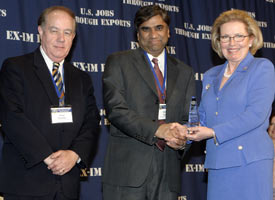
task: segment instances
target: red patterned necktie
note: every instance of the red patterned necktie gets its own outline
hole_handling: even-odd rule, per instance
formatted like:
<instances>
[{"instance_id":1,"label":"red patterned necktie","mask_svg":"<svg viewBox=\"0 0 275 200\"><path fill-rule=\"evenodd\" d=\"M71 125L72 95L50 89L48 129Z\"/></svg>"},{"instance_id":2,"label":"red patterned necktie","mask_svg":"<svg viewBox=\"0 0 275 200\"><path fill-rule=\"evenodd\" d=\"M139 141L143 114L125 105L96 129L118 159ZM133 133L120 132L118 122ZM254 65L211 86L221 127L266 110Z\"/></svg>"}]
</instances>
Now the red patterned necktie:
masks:
<instances>
[{"instance_id":1,"label":"red patterned necktie","mask_svg":"<svg viewBox=\"0 0 275 200\"><path fill-rule=\"evenodd\" d=\"M53 68L52 75L55 82L57 88L60 94L61 94L59 98L59 104L60 106L64 106L64 94L63 83L61 75L58 69L59 69L60 64L56 62L53 63Z\"/></svg>"},{"instance_id":2,"label":"red patterned necktie","mask_svg":"<svg viewBox=\"0 0 275 200\"><path fill-rule=\"evenodd\" d=\"M159 81L159 82L162 89L164 83L163 82L163 76L158 65L158 60L157 58L153 58L152 61L154 64L154 70ZM164 94L162 95L159 87L157 83L157 80L155 80L155 84L157 89L159 100L160 103L165 103L165 91L164 89ZM163 95L163 99L162 97Z\"/></svg>"},{"instance_id":3,"label":"red patterned necktie","mask_svg":"<svg viewBox=\"0 0 275 200\"><path fill-rule=\"evenodd\" d=\"M152 61L154 64L154 70L159 81L161 87L163 87L164 81L163 82L163 77L162 73L159 68L158 64L158 60L157 58L153 58ZM166 103L165 102L165 98L166 92L164 89L164 94L161 94L160 88L159 87L157 83L157 81L155 78L155 83L157 90L159 101L162 104ZM158 150L164 151L165 147L165 141L162 139L158 139L156 143L156 146L160 149ZM159 124L161 124L165 123L164 120L158 120ZM162 97L163 95L163 99Z\"/></svg>"}]
</instances>

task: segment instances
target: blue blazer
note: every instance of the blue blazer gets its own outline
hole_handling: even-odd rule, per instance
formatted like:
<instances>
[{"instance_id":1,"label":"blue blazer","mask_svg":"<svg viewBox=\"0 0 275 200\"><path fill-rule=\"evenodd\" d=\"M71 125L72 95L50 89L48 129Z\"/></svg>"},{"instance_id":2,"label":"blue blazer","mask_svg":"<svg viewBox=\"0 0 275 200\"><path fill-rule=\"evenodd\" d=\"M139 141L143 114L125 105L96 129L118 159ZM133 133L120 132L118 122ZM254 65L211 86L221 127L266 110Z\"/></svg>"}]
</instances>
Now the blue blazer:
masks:
<instances>
[{"instance_id":1,"label":"blue blazer","mask_svg":"<svg viewBox=\"0 0 275 200\"><path fill-rule=\"evenodd\" d=\"M217 169L241 166L244 162L249 163L260 160L267 159L273 159L274 150L272 141L268 135L267 131L272 104L274 99L275 81L274 66L270 61L264 58L254 58L249 52L248 54L225 84L222 89L219 89L225 68L228 62L212 68L205 73L203 81L202 97L199 109L201 118L201 123L206 126L214 129L217 139L219 145L215 145L213 139L207 139L205 167L212 169Z\"/></svg>"}]
</instances>

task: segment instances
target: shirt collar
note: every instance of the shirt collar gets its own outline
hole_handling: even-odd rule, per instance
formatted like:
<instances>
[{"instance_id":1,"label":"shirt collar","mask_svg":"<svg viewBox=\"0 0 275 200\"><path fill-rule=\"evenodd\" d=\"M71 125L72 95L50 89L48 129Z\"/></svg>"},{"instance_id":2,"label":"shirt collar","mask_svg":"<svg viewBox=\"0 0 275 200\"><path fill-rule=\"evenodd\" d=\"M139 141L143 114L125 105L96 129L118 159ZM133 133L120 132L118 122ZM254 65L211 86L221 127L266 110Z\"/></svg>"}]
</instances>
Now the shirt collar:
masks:
<instances>
[{"instance_id":1,"label":"shirt collar","mask_svg":"<svg viewBox=\"0 0 275 200\"><path fill-rule=\"evenodd\" d=\"M154 66L154 63L152 61L153 58L157 58L158 60L158 64L160 69L163 75L164 73L164 64L165 60L164 62L165 56L165 52L164 54L165 50L164 48L162 52L158 57L155 57L152 55L148 53L147 54L153 66Z\"/></svg>"},{"instance_id":2,"label":"shirt collar","mask_svg":"<svg viewBox=\"0 0 275 200\"><path fill-rule=\"evenodd\" d=\"M51 74L52 72L53 66L53 62L55 61L53 61L49 58L45 52L42 47L42 44L40 47L40 51L43 57L50 72ZM62 59L62 61L58 63L60 64L59 71L62 72L63 68L64 59L63 61Z\"/></svg>"}]
</instances>

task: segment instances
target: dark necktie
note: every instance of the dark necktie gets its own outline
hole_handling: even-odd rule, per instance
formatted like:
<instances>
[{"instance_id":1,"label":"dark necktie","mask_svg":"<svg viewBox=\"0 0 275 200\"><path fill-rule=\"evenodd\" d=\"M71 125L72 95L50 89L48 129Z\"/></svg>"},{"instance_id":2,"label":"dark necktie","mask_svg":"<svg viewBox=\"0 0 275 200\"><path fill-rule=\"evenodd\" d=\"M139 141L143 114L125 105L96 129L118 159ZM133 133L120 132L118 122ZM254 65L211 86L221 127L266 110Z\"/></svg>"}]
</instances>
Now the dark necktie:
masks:
<instances>
[{"instance_id":1,"label":"dark necktie","mask_svg":"<svg viewBox=\"0 0 275 200\"><path fill-rule=\"evenodd\" d=\"M64 94L63 83L61 75L58 69L59 69L60 64L56 62L53 63L53 68L52 75L55 82L57 88L60 94L59 99L59 104L60 106L64 106Z\"/></svg>"},{"instance_id":2,"label":"dark necktie","mask_svg":"<svg viewBox=\"0 0 275 200\"><path fill-rule=\"evenodd\" d=\"M164 83L163 78L163 76L159 68L158 64L158 60L157 58L153 58L152 61L154 64L154 70L159 81L161 88L162 88ZM166 92L164 88L164 94L162 94L159 87L156 79L155 78L155 83L157 90L159 101L161 104L165 103L165 98ZM156 143L156 146L162 151L164 151L165 145L165 141L162 139L158 139ZM163 120L158 120L159 124L162 124L166 122Z\"/></svg>"}]
</instances>

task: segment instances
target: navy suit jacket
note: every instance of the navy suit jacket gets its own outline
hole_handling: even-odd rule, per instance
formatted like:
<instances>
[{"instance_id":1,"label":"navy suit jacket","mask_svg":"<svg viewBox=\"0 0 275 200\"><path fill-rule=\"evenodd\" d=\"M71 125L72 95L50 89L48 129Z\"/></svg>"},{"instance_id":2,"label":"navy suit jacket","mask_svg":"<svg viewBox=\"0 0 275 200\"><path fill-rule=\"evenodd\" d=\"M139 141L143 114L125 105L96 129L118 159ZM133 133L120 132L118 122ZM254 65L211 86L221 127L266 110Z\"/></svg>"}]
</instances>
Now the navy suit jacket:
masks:
<instances>
[{"instance_id":1,"label":"navy suit jacket","mask_svg":"<svg viewBox=\"0 0 275 200\"><path fill-rule=\"evenodd\" d=\"M50 106L57 105L59 101L52 80L51 75L41 54L39 47L35 52L17 57L6 59L3 64L0 75L0 101L2 129L5 135L0 164L0 191L4 193L8 193L20 195L46 195L55 190L55 183L56 179L60 179L65 195L73 198L77 198L79 186L80 169L75 165L70 172L58 178L49 170L43 160L52 153L59 150L71 150L75 151L86 165L91 161L91 150L96 141L98 131L99 117L95 99L93 94L94 90L89 75L76 68L68 62L64 61L64 77L66 90L65 95L65 104L72 105L73 123L59 124L52 124L51 119Z\"/></svg>"}]
</instances>

